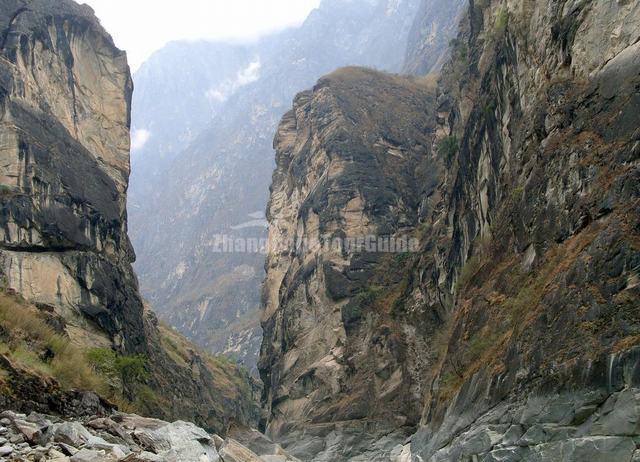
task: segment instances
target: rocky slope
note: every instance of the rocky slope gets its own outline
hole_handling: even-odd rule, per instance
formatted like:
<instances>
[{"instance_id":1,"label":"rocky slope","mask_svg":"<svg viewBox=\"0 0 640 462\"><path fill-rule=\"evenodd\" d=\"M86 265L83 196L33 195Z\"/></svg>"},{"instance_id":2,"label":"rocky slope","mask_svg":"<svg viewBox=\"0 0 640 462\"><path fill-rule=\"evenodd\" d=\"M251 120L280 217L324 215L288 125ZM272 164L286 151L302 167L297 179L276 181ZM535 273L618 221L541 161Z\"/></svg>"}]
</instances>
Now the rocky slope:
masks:
<instances>
[{"instance_id":1,"label":"rocky slope","mask_svg":"<svg viewBox=\"0 0 640 462\"><path fill-rule=\"evenodd\" d=\"M277 162L269 213L273 241L378 235L412 235L420 240L419 252L389 254L353 248L325 247L278 248L269 255L264 293L264 338L259 366L264 380L265 429L294 455L307 460L351 460L616 461L637 458L640 329L639 312L640 218L638 180L640 80L640 7L636 2L499 0L469 3L436 90L418 81L350 68L321 80L311 92L301 93L281 123L276 140Z\"/></svg>"},{"instance_id":2,"label":"rocky slope","mask_svg":"<svg viewBox=\"0 0 640 462\"><path fill-rule=\"evenodd\" d=\"M64 420L51 416L35 413L27 415L4 410L0 415L0 456L2 460L70 462L161 462L165 461L206 462L295 462L296 460L285 453L282 448L256 432L239 432L233 437L241 438L246 446L231 436L224 439L217 435L209 433L191 423L180 421L171 423L156 419L144 418L133 414L115 413L94 415L81 420Z\"/></svg>"},{"instance_id":3,"label":"rocky slope","mask_svg":"<svg viewBox=\"0 0 640 462\"><path fill-rule=\"evenodd\" d=\"M66 0L0 1L0 111L1 168L0 266L2 285L8 296L16 296L9 304L7 321L26 317L22 309L40 310L40 317L50 321L63 337L79 348L113 348L119 355L142 355L147 359L148 393L143 404L146 411L168 418L184 417L221 432L233 421L250 420L253 410L247 399L251 388L237 369L231 368L239 382L226 387L217 382L218 370L209 368L208 361L191 348L183 347L177 353L166 347L166 335L159 330L153 315L144 309L131 263L135 258L127 233L126 194L129 171L129 132L132 83L125 54L116 48L89 8ZM16 338L28 345L40 332L9 332L3 322L2 340L12 340L2 358L11 383L18 384L24 371L14 366L21 353L14 348ZM56 349L42 356L54 362ZM161 389L164 396L153 395Z\"/></svg>"},{"instance_id":4,"label":"rocky slope","mask_svg":"<svg viewBox=\"0 0 640 462\"><path fill-rule=\"evenodd\" d=\"M176 79L192 82L174 91L174 84L164 79L147 80L149 75L158 75L167 57L156 55L134 78L140 95L166 94L175 108L203 106L205 92L213 106L207 128L198 134L178 124L173 111L158 111L142 99L134 111L134 127L151 131L151 137L142 152L152 154L134 164L131 195L131 220L132 236L139 258L136 268L140 276L142 290L162 318L207 349L232 355L251 367L255 367L260 340L259 315L260 284L263 278L264 256L255 252L221 253L215 235L258 239L266 237L266 224L263 213L273 166L272 138L278 123L296 92L311 86L320 76L344 65L363 65L391 71L400 71L414 18L420 3L415 0L324 0L300 27L280 33L209 63L210 68L229 70L224 78L204 79L212 73L200 68L196 52L184 50L187 58L196 62L181 67ZM166 157L176 159L154 178L150 196L140 189L167 149L173 152ZM172 131L158 130L165 118L184 133L177 138L186 142L176 145ZM447 9L435 21L456 23ZM233 67L239 56L248 56L248 61ZM420 41L422 31L419 27L413 36ZM432 51L435 57L443 50Z\"/></svg>"}]
</instances>

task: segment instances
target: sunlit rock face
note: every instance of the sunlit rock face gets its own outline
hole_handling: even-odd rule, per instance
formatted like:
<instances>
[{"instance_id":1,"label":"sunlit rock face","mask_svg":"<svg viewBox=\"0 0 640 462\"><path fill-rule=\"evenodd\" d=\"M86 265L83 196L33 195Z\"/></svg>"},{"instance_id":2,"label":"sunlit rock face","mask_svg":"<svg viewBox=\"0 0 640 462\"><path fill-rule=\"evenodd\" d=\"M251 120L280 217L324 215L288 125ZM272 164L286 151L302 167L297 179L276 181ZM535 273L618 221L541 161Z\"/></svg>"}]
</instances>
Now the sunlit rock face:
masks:
<instances>
[{"instance_id":1,"label":"sunlit rock face","mask_svg":"<svg viewBox=\"0 0 640 462\"><path fill-rule=\"evenodd\" d=\"M349 248L347 243L369 236L399 238L413 236L424 197L431 195L439 181L440 166L432 161L432 141L435 134L435 80L428 78L405 78L358 68L343 68L320 80L313 90L297 95L293 110L284 116L275 139L277 165L268 212L271 242L275 246L267 261L267 276L263 289L263 340L260 368L265 387L266 432L292 445L302 458L309 457L309 441L301 436L312 431L322 438L331 432L361 434L353 454L387 434L387 441L375 450L401 443L421 416L415 402L420 399L419 386L410 372L414 366L406 336L413 328L394 314L394 302L400 296L410 256L408 249L392 252L390 248ZM373 300L379 293L386 300L382 305ZM329 450L324 456L341 454ZM294 243L303 243L297 251Z\"/></svg>"}]
</instances>

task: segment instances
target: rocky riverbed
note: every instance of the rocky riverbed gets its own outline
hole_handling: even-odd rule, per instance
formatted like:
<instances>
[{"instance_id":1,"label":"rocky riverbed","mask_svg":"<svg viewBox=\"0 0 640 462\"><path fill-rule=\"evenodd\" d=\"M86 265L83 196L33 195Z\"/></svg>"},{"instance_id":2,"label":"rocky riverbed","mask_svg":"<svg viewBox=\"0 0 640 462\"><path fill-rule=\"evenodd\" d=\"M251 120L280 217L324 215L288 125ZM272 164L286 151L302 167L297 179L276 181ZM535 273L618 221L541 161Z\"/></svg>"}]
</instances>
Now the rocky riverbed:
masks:
<instances>
[{"instance_id":1,"label":"rocky riverbed","mask_svg":"<svg viewBox=\"0 0 640 462\"><path fill-rule=\"evenodd\" d=\"M170 423L165 421L117 412L107 416L96 416L75 420L62 420L56 417L37 413L22 414L11 411L0 412L0 460L15 461L88 462L109 462L113 461L142 462L282 462L298 460L286 454L279 445L273 443L257 431L247 429L235 430L234 434L243 439L243 444L231 437L223 438L211 434L191 423L180 421Z\"/></svg>"}]
</instances>

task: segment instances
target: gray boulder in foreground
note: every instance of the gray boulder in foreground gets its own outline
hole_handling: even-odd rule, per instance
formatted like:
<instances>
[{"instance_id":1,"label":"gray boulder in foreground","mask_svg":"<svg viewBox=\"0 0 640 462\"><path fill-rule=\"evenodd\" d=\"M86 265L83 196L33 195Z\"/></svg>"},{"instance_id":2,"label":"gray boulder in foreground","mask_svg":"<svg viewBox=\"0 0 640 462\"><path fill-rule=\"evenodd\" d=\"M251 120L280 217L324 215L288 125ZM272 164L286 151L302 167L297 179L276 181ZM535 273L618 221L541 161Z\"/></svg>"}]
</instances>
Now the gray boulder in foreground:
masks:
<instances>
[{"instance_id":1,"label":"gray boulder in foreground","mask_svg":"<svg viewBox=\"0 0 640 462\"><path fill-rule=\"evenodd\" d=\"M277 445L255 430L239 430L236 437L246 437L252 449L233 438L224 439L216 435L212 435L194 424L182 421L170 422L123 413L115 413L109 417L90 418L82 420L62 420L56 417L33 413L27 415L5 410L0 416L3 422L2 433L5 444L0 446L0 456L2 460L72 462L109 462L114 461L137 462L287 462L296 460L288 455Z\"/></svg>"}]
</instances>

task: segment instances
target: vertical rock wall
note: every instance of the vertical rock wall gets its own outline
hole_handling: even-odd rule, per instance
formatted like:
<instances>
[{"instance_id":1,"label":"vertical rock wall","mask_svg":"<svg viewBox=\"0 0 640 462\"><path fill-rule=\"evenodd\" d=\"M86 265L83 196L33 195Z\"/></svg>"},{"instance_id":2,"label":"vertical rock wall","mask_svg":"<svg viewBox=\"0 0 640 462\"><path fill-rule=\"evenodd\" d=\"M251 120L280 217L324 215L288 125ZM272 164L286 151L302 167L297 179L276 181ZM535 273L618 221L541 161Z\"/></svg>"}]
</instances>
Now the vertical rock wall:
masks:
<instances>
[{"instance_id":1,"label":"vertical rock wall","mask_svg":"<svg viewBox=\"0 0 640 462\"><path fill-rule=\"evenodd\" d=\"M129 124L132 84L125 54L116 48L89 8L72 2L14 1L2 1L1 107L0 138L2 144L0 179L2 186L1 266L6 285L31 301L51 306L70 323L69 331L78 335L96 335L130 350L144 349L141 300L137 294L137 284L130 265L134 256L126 231L126 193L129 170Z\"/></svg>"},{"instance_id":2,"label":"vertical rock wall","mask_svg":"<svg viewBox=\"0 0 640 462\"><path fill-rule=\"evenodd\" d=\"M367 430L357 445L361 449L385 433L416 424L420 414L413 404L416 391L409 371L410 363L401 320L396 319L392 309L376 310L373 298L379 295L393 301L403 282L403 271L410 256L409 252L378 252L374 249L348 247L349 240L383 237L411 237L406 232L416 226L422 197L431 194L437 182L438 166L429 162L435 121L429 108L434 106L434 80L420 78L408 79L356 68L344 68L320 80L313 91L299 94L292 110L284 117L275 140L277 165L268 212L272 250L267 261L267 277L264 287L264 337L260 367L265 385L264 401L269 434L289 439L295 445L302 431L317 432L317 441L305 442L295 450L302 459L310 458L324 436L334 431L337 422L357 424L347 431L362 433L360 418L366 420ZM344 455L327 451L326 457L339 457Z\"/></svg>"},{"instance_id":3,"label":"vertical rock wall","mask_svg":"<svg viewBox=\"0 0 640 462\"><path fill-rule=\"evenodd\" d=\"M0 0L0 271L3 289L17 293L58 321L56 326L82 348L113 347L121 354L144 354L148 373L143 396L133 396L141 412L168 419L186 419L223 434L233 424L249 424L255 416L250 379L238 367L201 354L181 337L159 326L152 312L145 311L131 263L136 259L127 234L126 192L128 187L130 106L133 88L125 53L117 49L89 7L67 0Z\"/></svg>"},{"instance_id":4,"label":"vertical rock wall","mask_svg":"<svg viewBox=\"0 0 640 462\"><path fill-rule=\"evenodd\" d=\"M271 254L265 287L265 333L262 360L268 427L275 435L296 430L298 438L288 446L312 460L356 460L360 457L401 460L631 460L636 449L632 438L638 434L638 385L640 222L638 179L640 83L640 7L635 1L470 1L434 97L409 109L368 81L358 82L336 97L340 109L365 88L375 88L358 113L394 114L388 119L339 118L315 106L325 88L322 80L313 92L301 95L283 121L276 142L278 153L270 210L271 234L278 238L315 234L326 222L323 217L345 217L328 230L338 236L375 223L395 223L421 239L420 252L405 259L401 268L386 260L355 267L353 255L342 267L329 252ZM335 158L333 139L319 136L330 123L349 133L337 152L356 152L373 163L380 160L374 144L360 144L372 133L394 131L408 136L399 145L419 138L412 131L417 120L422 128L425 168L406 168L399 174L377 162L374 176L356 175L346 184L327 185L325 178L343 178L343 170L327 168ZM346 191L389 192L394 199L375 207L374 193L361 203L330 200ZM353 428L362 425L370 436L381 414L389 427L375 441L360 445ZM410 444L388 450L392 434L418 425ZM383 155L390 165L397 165L393 148ZM422 186L405 196L402 184ZM358 288L350 292L352 280L362 281Z\"/></svg>"}]
</instances>

